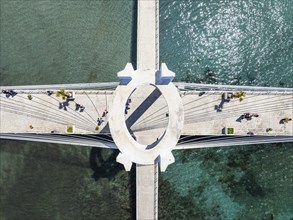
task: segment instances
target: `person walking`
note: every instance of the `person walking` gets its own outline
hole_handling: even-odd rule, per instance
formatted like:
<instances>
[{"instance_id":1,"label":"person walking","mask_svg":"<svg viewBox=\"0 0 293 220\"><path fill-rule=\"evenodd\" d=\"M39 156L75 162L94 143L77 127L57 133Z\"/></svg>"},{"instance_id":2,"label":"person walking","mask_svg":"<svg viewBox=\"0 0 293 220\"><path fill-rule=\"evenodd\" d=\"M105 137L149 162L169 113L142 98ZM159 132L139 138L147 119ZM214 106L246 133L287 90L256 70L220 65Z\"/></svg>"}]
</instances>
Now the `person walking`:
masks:
<instances>
[{"instance_id":1,"label":"person walking","mask_svg":"<svg viewBox=\"0 0 293 220\"><path fill-rule=\"evenodd\" d=\"M287 122L292 121L292 118L286 117L281 120L285 123L289 123Z\"/></svg>"}]
</instances>

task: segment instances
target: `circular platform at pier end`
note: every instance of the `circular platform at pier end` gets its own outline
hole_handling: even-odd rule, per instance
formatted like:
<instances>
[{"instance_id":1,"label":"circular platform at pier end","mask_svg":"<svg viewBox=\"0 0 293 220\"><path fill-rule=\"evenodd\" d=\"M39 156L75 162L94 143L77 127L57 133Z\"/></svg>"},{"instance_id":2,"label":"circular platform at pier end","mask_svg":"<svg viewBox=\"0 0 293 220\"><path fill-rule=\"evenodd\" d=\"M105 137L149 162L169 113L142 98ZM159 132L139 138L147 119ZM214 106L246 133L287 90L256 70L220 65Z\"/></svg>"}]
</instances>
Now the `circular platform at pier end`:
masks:
<instances>
[{"instance_id":1,"label":"circular platform at pier end","mask_svg":"<svg viewBox=\"0 0 293 220\"><path fill-rule=\"evenodd\" d=\"M130 80L123 85L119 85L116 89L110 113L109 124L112 137L114 141L121 153L117 156L117 161L123 164L127 170L129 170L133 162L140 164L153 164L160 161L161 170L167 167L169 164L174 162L174 158L171 152L177 143L183 128L184 119L183 106L181 98L177 89L172 82L161 84L155 84L159 81L156 77L157 70L135 70L130 75ZM136 141L130 134L125 121L125 108L129 98L134 91L142 85L146 85L146 84L154 86L160 92L167 104L168 117L167 120L168 122L164 132L158 140L151 144L142 144ZM145 98L146 100L148 98L147 94ZM140 111L144 111L144 109L140 109Z\"/></svg>"}]
</instances>

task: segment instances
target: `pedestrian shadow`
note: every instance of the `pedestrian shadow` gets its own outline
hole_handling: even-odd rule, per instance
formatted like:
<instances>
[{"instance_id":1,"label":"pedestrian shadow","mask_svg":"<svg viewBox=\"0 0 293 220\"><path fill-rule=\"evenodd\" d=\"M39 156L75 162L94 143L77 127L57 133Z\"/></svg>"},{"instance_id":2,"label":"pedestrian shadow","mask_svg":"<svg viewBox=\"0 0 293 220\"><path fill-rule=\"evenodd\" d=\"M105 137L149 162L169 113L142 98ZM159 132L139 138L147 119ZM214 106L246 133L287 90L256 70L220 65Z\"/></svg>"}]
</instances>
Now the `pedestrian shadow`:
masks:
<instances>
[{"instance_id":1,"label":"pedestrian shadow","mask_svg":"<svg viewBox=\"0 0 293 220\"><path fill-rule=\"evenodd\" d=\"M240 117L236 119L236 121L241 123L244 118L242 114Z\"/></svg>"},{"instance_id":2,"label":"pedestrian shadow","mask_svg":"<svg viewBox=\"0 0 293 220\"><path fill-rule=\"evenodd\" d=\"M59 109L64 109L62 110L67 111L68 106L69 108L70 102L74 102L72 100L66 99L67 100L63 102L59 102ZM74 109L75 111L84 112L85 107L75 102L74 101L75 105L75 109Z\"/></svg>"},{"instance_id":3,"label":"pedestrian shadow","mask_svg":"<svg viewBox=\"0 0 293 220\"><path fill-rule=\"evenodd\" d=\"M215 105L215 110L218 112L222 112L223 106L224 108L224 102L226 102L222 99L219 105Z\"/></svg>"},{"instance_id":4,"label":"pedestrian shadow","mask_svg":"<svg viewBox=\"0 0 293 220\"><path fill-rule=\"evenodd\" d=\"M69 100L67 100L63 102L59 102L59 107L57 108L62 109L64 109L62 110L67 111L67 107L69 107Z\"/></svg>"}]
</instances>

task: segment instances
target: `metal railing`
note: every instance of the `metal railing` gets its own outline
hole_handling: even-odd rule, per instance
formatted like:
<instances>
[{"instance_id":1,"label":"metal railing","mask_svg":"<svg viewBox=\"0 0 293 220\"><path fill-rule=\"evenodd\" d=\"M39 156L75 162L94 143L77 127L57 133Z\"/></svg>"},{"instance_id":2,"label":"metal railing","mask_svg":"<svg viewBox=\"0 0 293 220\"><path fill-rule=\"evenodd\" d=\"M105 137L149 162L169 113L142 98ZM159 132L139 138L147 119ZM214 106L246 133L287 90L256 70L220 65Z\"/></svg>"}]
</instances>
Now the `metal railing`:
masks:
<instances>
[{"instance_id":1,"label":"metal railing","mask_svg":"<svg viewBox=\"0 0 293 220\"><path fill-rule=\"evenodd\" d=\"M159 169L158 167L158 163L155 163L154 166L155 171L154 174L155 175L154 178L154 196L155 194L154 199L154 219L158 219L158 169Z\"/></svg>"},{"instance_id":2,"label":"metal railing","mask_svg":"<svg viewBox=\"0 0 293 220\"><path fill-rule=\"evenodd\" d=\"M155 34L156 40L155 44L156 62L156 69L159 69L159 0L156 0L155 15L156 15L155 22Z\"/></svg>"},{"instance_id":3,"label":"metal railing","mask_svg":"<svg viewBox=\"0 0 293 220\"><path fill-rule=\"evenodd\" d=\"M289 88L269 87L249 86L241 86L227 85L207 84L188 83L184 82L175 82L174 84L181 90L189 90L208 91L218 90L237 91L241 91L239 90L246 91L276 91L289 92L293 92L293 88Z\"/></svg>"},{"instance_id":4,"label":"metal railing","mask_svg":"<svg viewBox=\"0 0 293 220\"><path fill-rule=\"evenodd\" d=\"M3 90L44 90L55 89L57 90L61 88L68 89L115 89L119 84L119 82L105 82L103 83L88 83L68 84L62 84L42 85L33 85L13 86L1 86L0 88L1 92Z\"/></svg>"},{"instance_id":5,"label":"metal railing","mask_svg":"<svg viewBox=\"0 0 293 220\"><path fill-rule=\"evenodd\" d=\"M209 140L209 136L205 136L208 137L204 139L199 137L198 142L196 139L188 141L182 144L179 143L174 149L176 150L183 149L191 149L199 148L218 147L233 146L246 145L259 144L274 143L280 143L293 142L293 136L212 136Z\"/></svg>"},{"instance_id":6,"label":"metal railing","mask_svg":"<svg viewBox=\"0 0 293 220\"><path fill-rule=\"evenodd\" d=\"M37 142L52 143L71 145L76 145L90 147L97 147L106 148L117 149L116 145L114 143L99 139L100 138L93 138L92 136L82 135L70 135L48 134L36 134L32 133L28 134L22 134L4 133L0 133L0 139L16 140L29 141Z\"/></svg>"}]
</instances>

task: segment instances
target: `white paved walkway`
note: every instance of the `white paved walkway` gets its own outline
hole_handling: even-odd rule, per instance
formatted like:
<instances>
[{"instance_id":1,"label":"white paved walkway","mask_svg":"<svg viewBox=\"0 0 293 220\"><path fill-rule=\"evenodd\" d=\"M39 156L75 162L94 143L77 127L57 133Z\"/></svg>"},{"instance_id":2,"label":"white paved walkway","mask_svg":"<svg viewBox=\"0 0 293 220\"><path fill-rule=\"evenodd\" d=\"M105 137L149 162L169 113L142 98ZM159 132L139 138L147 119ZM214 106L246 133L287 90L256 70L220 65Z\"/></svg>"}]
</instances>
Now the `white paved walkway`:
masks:
<instances>
[{"instance_id":1,"label":"white paved walkway","mask_svg":"<svg viewBox=\"0 0 293 220\"><path fill-rule=\"evenodd\" d=\"M148 1L138 0L138 11L137 44L137 68L142 70L147 69L158 69L158 38L159 40L158 31L158 24L159 20L157 20L158 6L158 1L154 0ZM154 193L157 187L157 182L154 180L158 178L158 166L155 164L146 166L137 164L136 171L137 172L136 191L137 198L136 199L136 211L137 219L157 219L157 214L158 198L157 193ZM137 134L136 136L138 141L143 141L143 135Z\"/></svg>"},{"instance_id":2,"label":"white paved walkway","mask_svg":"<svg viewBox=\"0 0 293 220\"><path fill-rule=\"evenodd\" d=\"M0 133L66 133L67 129L67 126L75 126L75 133L82 134L95 134L101 132L109 132L107 131L102 131L107 122L108 114L103 117L103 112L108 109L109 106L112 101L112 91L75 91L75 97L74 101L66 101L59 97L56 97L55 93L49 96L45 91L16 91L19 93L13 97L6 97L6 95L2 93L0 97L0 118L1 116ZM97 122L100 117L102 119L102 123ZM30 101L27 95L30 95L32 99ZM100 124L98 130L96 130L98 124ZM82 111L82 105L84 108Z\"/></svg>"},{"instance_id":3,"label":"white paved walkway","mask_svg":"<svg viewBox=\"0 0 293 220\"><path fill-rule=\"evenodd\" d=\"M234 135L247 135L247 133L252 132L256 135L293 135L293 125L292 121L287 123L280 123L281 119L286 117L293 118L293 94L279 93L262 93L258 92L248 93L242 102L237 99L233 99L229 102L224 103L221 111L215 109L221 102L222 93L218 92L207 92L200 96L200 92L190 92L186 93L182 92L185 115L185 123L182 135L222 135L224 127L234 128ZM101 132L110 132L105 128L108 118L108 114L102 117L105 110L112 111L106 106L110 106L113 95L113 91L76 91L76 97L74 101L70 101L68 106L60 108L60 103L64 102L61 98L57 98L55 94L48 96L45 91L33 92L32 91L26 92L22 91L13 97L6 98L4 94L0 94L0 133L50 133L54 131L57 133L66 133L66 129L68 125L75 125L76 129L75 133L82 134L95 134ZM156 101L133 122L131 128L135 135L145 139L159 137L162 133L168 122L168 110L165 99L161 96L156 99ZM133 98L126 116L126 121L143 102L145 98L151 91L146 94L141 92ZM240 116L245 113L259 114L258 118L254 117L250 120L239 120ZM76 103L85 106L84 111L76 110ZM103 119L98 130L95 130L98 123L99 118ZM28 94L31 94L32 100L27 99ZM267 132L267 128L272 128L272 131ZM33 129L29 128L32 124Z\"/></svg>"}]
</instances>

